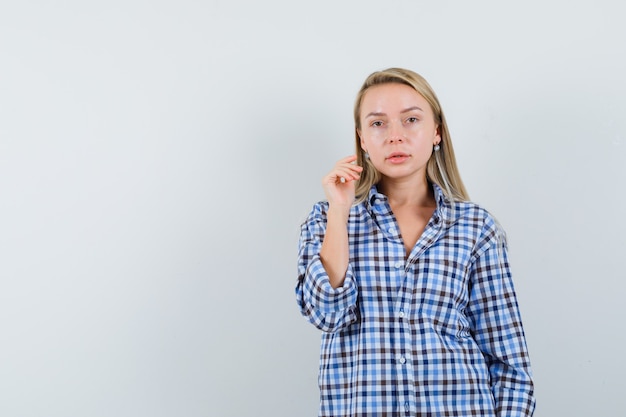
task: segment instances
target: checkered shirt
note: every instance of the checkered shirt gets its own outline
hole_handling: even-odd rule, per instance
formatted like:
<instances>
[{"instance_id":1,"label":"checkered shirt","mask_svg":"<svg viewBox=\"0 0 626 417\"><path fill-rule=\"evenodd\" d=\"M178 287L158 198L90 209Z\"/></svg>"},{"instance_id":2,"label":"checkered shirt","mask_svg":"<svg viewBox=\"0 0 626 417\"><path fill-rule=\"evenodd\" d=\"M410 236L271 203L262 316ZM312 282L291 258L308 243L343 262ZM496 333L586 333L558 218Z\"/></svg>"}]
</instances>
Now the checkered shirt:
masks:
<instances>
[{"instance_id":1,"label":"checkered shirt","mask_svg":"<svg viewBox=\"0 0 626 417\"><path fill-rule=\"evenodd\" d=\"M491 416L506 417L532 416L535 404L529 358L507 257L507 248L504 233L487 211L470 202L449 203L438 186L433 186L438 207L407 259L398 226L385 196L374 186L365 202L352 206L348 222L349 264L343 286L333 290L319 256L326 225L328 202L317 203L301 228L296 296L301 313L322 332L319 373L320 403L319 416L345 417L352 416Z\"/></svg>"}]
</instances>

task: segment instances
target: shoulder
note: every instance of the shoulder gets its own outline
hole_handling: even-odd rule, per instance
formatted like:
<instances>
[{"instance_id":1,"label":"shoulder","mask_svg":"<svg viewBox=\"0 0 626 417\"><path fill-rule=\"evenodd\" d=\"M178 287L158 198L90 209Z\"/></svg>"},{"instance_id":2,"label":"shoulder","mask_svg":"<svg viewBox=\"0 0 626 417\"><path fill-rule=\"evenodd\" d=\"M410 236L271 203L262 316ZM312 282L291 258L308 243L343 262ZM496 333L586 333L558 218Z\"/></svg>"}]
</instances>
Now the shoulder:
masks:
<instances>
[{"instance_id":1,"label":"shoulder","mask_svg":"<svg viewBox=\"0 0 626 417\"><path fill-rule=\"evenodd\" d=\"M452 226L459 227L471 231L477 241L482 241L485 243L499 241L506 244L506 233L501 225L493 214L480 204L470 201L463 201L461 202L454 202L449 204L448 223Z\"/></svg>"},{"instance_id":2,"label":"shoulder","mask_svg":"<svg viewBox=\"0 0 626 417\"><path fill-rule=\"evenodd\" d=\"M300 226L302 233L306 230L316 229L319 233L319 229L325 229L326 222L328 209L329 206L327 201L319 201L313 205L308 214L303 220Z\"/></svg>"},{"instance_id":3,"label":"shoulder","mask_svg":"<svg viewBox=\"0 0 626 417\"><path fill-rule=\"evenodd\" d=\"M486 208L479 204L471 201L461 201L449 204L451 211L450 209L451 218L455 221L463 220L481 223L491 223L495 221L494 217Z\"/></svg>"},{"instance_id":4,"label":"shoulder","mask_svg":"<svg viewBox=\"0 0 626 417\"><path fill-rule=\"evenodd\" d=\"M444 222L450 226L455 225L462 225L466 227L477 228L481 229L484 227L496 227L497 223L489 211L478 203L471 201L463 201L453 200L446 195L441 187L436 184L432 184L435 198L439 213L443 218Z\"/></svg>"},{"instance_id":5,"label":"shoulder","mask_svg":"<svg viewBox=\"0 0 626 417\"><path fill-rule=\"evenodd\" d=\"M324 200L315 203L312 207L309 214L309 217L314 216L314 217L325 216L328 211L329 205L328 201Z\"/></svg>"}]
</instances>

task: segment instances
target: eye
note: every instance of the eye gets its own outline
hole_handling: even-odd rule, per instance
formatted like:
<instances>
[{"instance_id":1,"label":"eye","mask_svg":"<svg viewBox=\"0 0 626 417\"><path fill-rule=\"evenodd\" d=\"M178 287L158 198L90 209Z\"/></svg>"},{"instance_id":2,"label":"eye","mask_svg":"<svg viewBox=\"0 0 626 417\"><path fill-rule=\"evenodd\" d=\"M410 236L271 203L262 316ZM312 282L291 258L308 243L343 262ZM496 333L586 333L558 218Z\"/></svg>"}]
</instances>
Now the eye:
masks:
<instances>
[{"instance_id":1,"label":"eye","mask_svg":"<svg viewBox=\"0 0 626 417\"><path fill-rule=\"evenodd\" d=\"M406 119L406 122L410 124L415 123L416 123L420 120L416 117L412 116Z\"/></svg>"},{"instance_id":2,"label":"eye","mask_svg":"<svg viewBox=\"0 0 626 417\"><path fill-rule=\"evenodd\" d=\"M374 127L381 127L383 124L383 122L381 121L373 121L370 125Z\"/></svg>"}]
</instances>

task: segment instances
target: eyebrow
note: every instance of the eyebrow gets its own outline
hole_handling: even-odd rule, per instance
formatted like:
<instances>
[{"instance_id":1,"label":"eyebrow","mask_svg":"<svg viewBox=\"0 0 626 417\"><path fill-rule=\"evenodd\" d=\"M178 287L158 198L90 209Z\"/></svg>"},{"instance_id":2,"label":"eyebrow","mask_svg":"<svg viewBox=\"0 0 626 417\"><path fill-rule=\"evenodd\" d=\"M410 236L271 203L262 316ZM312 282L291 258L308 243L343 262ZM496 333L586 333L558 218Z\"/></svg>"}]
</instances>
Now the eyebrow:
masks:
<instances>
[{"instance_id":1,"label":"eyebrow","mask_svg":"<svg viewBox=\"0 0 626 417\"><path fill-rule=\"evenodd\" d=\"M365 118L374 117L386 116L386 114L381 112L369 112L365 117ZM423 111L420 107L416 106L412 106L400 112L401 114L410 112L416 110L423 112Z\"/></svg>"}]
</instances>

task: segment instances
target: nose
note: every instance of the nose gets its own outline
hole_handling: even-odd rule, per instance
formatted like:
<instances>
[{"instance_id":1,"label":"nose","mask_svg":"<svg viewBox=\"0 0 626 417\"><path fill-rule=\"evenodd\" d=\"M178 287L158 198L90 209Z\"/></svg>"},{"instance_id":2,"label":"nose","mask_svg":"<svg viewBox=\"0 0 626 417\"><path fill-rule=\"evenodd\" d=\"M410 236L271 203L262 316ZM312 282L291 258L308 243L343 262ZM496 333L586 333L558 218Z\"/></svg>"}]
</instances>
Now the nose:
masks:
<instances>
[{"instance_id":1,"label":"nose","mask_svg":"<svg viewBox=\"0 0 626 417\"><path fill-rule=\"evenodd\" d=\"M388 130L388 134L387 141L390 143L402 143L406 138L402 129L402 124L400 123L391 123Z\"/></svg>"}]
</instances>

